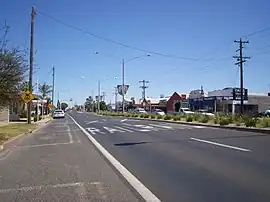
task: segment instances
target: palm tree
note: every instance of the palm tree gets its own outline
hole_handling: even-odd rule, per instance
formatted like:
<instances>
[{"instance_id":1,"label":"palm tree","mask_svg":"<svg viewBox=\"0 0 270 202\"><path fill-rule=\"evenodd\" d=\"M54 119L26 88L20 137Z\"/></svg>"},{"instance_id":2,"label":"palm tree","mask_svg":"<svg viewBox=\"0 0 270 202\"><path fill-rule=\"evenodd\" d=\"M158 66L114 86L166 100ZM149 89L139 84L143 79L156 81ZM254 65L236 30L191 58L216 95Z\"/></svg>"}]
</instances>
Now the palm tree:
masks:
<instances>
[{"instance_id":1,"label":"palm tree","mask_svg":"<svg viewBox=\"0 0 270 202\"><path fill-rule=\"evenodd\" d=\"M52 91L52 86L45 83L41 84L39 86L39 92L41 93L41 97L44 101L45 98L47 101L47 105L45 105L45 109L44 109L48 114L48 105L50 101L50 100L49 96Z\"/></svg>"}]
</instances>

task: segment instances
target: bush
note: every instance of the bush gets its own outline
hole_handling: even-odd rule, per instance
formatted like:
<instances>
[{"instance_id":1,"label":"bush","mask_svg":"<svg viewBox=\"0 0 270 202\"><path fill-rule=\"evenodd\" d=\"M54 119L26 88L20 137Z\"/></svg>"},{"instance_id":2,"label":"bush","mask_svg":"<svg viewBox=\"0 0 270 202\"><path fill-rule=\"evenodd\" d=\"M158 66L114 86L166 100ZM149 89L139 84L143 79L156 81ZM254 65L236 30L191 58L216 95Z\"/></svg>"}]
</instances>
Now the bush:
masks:
<instances>
[{"instance_id":1,"label":"bush","mask_svg":"<svg viewBox=\"0 0 270 202\"><path fill-rule=\"evenodd\" d=\"M265 128L270 127L270 119L268 118L262 118L261 120L260 118L259 125L260 127Z\"/></svg>"},{"instance_id":2,"label":"bush","mask_svg":"<svg viewBox=\"0 0 270 202\"><path fill-rule=\"evenodd\" d=\"M179 115L175 115L173 118L174 121L180 121L181 120L181 116Z\"/></svg>"},{"instance_id":3,"label":"bush","mask_svg":"<svg viewBox=\"0 0 270 202\"><path fill-rule=\"evenodd\" d=\"M144 114L144 118L149 118L149 114Z\"/></svg>"},{"instance_id":4,"label":"bush","mask_svg":"<svg viewBox=\"0 0 270 202\"><path fill-rule=\"evenodd\" d=\"M243 120L246 127L256 127L256 126L258 122L258 118L254 118L247 116L243 116Z\"/></svg>"},{"instance_id":5,"label":"bush","mask_svg":"<svg viewBox=\"0 0 270 202\"><path fill-rule=\"evenodd\" d=\"M162 115L157 115L156 119L157 118L158 119L162 119Z\"/></svg>"},{"instance_id":6,"label":"bush","mask_svg":"<svg viewBox=\"0 0 270 202\"><path fill-rule=\"evenodd\" d=\"M140 118L144 118L144 114L140 114Z\"/></svg>"},{"instance_id":7,"label":"bush","mask_svg":"<svg viewBox=\"0 0 270 202\"><path fill-rule=\"evenodd\" d=\"M192 122L193 120L193 116L192 115L188 115L186 119L187 122Z\"/></svg>"},{"instance_id":8,"label":"bush","mask_svg":"<svg viewBox=\"0 0 270 202\"><path fill-rule=\"evenodd\" d=\"M205 115L201 117L199 121L202 123L208 123L210 119L210 117L206 115Z\"/></svg>"},{"instance_id":9,"label":"bush","mask_svg":"<svg viewBox=\"0 0 270 202\"><path fill-rule=\"evenodd\" d=\"M131 115L134 117L138 117L139 115L135 113Z\"/></svg>"},{"instance_id":10,"label":"bush","mask_svg":"<svg viewBox=\"0 0 270 202\"><path fill-rule=\"evenodd\" d=\"M194 122L195 121L199 121L200 120L202 116L200 114L196 113L193 115Z\"/></svg>"},{"instance_id":11,"label":"bush","mask_svg":"<svg viewBox=\"0 0 270 202\"><path fill-rule=\"evenodd\" d=\"M225 117L220 117L219 120L219 124L222 126L231 124L230 123L230 121L228 117L224 116Z\"/></svg>"},{"instance_id":12,"label":"bush","mask_svg":"<svg viewBox=\"0 0 270 202\"><path fill-rule=\"evenodd\" d=\"M220 122L220 118L217 114L214 118L214 122L215 124L219 124Z\"/></svg>"},{"instance_id":13,"label":"bush","mask_svg":"<svg viewBox=\"0 0 270 202\"><path fill-rule=\"evenodd\" d=\"M155 114L151 114L150 117L151 119L155 119L156 117L156 115Z\"/></svg>"},{"instance_id":14,"label":"bush","mask_svg":"<svg viewBox=\"0 0 270 202\"><path fill-rule=\"evenodd\" d=\"M167 114L167 115L164 116L164 120L171 120L172 118L172 116Z\"/></svg>"}]
</instances>

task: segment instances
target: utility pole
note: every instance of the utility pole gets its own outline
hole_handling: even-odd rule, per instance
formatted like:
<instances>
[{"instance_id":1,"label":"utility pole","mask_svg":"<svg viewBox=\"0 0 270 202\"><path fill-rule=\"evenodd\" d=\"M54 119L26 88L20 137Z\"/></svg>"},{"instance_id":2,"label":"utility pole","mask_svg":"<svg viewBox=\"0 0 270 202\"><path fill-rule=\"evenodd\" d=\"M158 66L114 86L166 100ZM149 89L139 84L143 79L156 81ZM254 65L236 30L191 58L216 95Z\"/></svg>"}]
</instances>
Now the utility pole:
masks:
<instances>
[{"instance_id":1,"label":"utility pole","mask_svg":"<svg viewBox=\"0 0 270 202\"><path fill-rule=\"evenodd\" d=\"M92 112L94 112L94 90L92 90Z\"/></svg>"},{"instance_id":2,"label":"utility pole","mask_svg":"<svg viewBox=\"0 0 270 202\"><path fill-rule=\"evenodd\" d=\"M100 100L105 102L105 100L106 92L102 92L102 100Z\"/></svg>"},{"instance_id":3,"label":"utility pole","mask_svg":"<svg viewBox=\"0 0 270 202\"><path fill-rule=\"evenodd\" d=\"M248 41L242 41L241 37L239 41L236 40L233 42L238 43L239 43L239 49L236 50L237 53L239 50L239 56L234 56L232 57L237 59L237 62L234 64L237 65L240 67L240 86L241 106L240 111L242 115L244 112L244 100L243 93L244 95L243 78L243 63L246 62L246 59L250 59L250 57L243 57L243 44L248 43L250 42Z\"/></svg>"},{"instance_id":4,"label":"utility pole","mask_svg":"<svg viewBox=\"0 0 270 202\"><path fill-rule=\"evenodd\" d=\"M122 111L124 114L125 110L125 106L124 102L125 100L124 95L125 97L124 86L125 88L124 80L125 82L124 77L124 73L125 65L125 61L123 58L122 63Z\"/></svg>"},{"instance_id":5,"label":"utility pole","mask_svg":"<svg viewBox=\"0 0 270 202\"><path fill-rule=\"evenodd\" d=\"M146 94L145 91L146 93L146 88L147 88L149 87L145 84L149 83L149 81L143 80L138 82L143 84L142 85L142 86L139 87L142 88L142 98L143 100L146 98Z\"/></svg>"},{"instance_id":6,"label":"utility pole","mask_svg":"<svg viewBox=\"0 0 270 202\"><path fill-rule=\"evenodd\" d=\"M53 66L52 72L53 71L52 75L53 79L52 92L52 105L54 109L54 101L55 87L55 67Z\"/></svg>"},{"instance_id":7,"label":"utility pole","mask_svg":"<svg viewBox=\"0 0 270 202\"><path fill-rule=\"evenodd\" d=\"M31 23L30 40L30 61L29 78L29 90L32 94L33 71L33 62L34 46L34 32L35 16L35 11L34 7L32 7L31 16ZM31 124L31 102L29 102L27 106L28 106L27 117L27 123L30 124Z\"/></svg>"},{"instance_id":8,"label":"utility pole","mask_svg":"<svg viewBox=\"0 0 270 202\"><path fill-rule=\"evenodd\" d=\"M117 103L118 97L117 99L118 91L117 87L115 87L115 93L114 91L115 99L115 110L117 113L118 110Z\"/></svg>"}]
</instances>

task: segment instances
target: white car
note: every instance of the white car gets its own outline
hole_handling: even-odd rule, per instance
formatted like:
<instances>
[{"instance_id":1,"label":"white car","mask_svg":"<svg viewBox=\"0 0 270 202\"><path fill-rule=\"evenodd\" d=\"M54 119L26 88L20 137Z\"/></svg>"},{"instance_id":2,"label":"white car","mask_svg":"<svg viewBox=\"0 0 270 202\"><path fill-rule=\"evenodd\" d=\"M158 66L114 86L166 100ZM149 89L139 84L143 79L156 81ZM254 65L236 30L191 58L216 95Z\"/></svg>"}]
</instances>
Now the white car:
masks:
<instances>
[{"instance_id":1,"label":"white car","mask_svg":"<svg viewBox=\"0 0 270 202\"><path fill-rule=\"evenodd\" d=\"M206 110L202 109L198 111L200 112L199 113L203 115L211 116L215 116L215 114L209 112Z\"/></svg>"},{"instance_id":2,"label":"white car","mask_svg":"<svg viewBox=\"0 0 270 202\"><path fill-rule=\"evenodd\" d=\"M55 110L53 113L53 117L54 119L57 118L65 118L65 112L62 110Z\"/></svg>"},{"instance_id":3,"label":"white car","mask_svg":"<svg viewBox=\"0 0 270 202\"><path fill-rule=\"evenodd\" d=\"M141 108L136 108L134 111L135 113L146 114L148 113L144 110L146 109Z\"/></svg>"},{"instance_id":4,"label":"white car","mask_svg":"<svg viewBox=\"0 0 270 202\"><path fill-rule=\"evenodd\" d=\"M193 112L188 108L181 108L180 110L180 114L191 115L189 114L194 114L194 112Z\"/></svg>"},{"instance_id":5,"label":"white car","mask_svg":"<svg viewBox=\"0 0 270 202\"><path fill-rule=\"evenodd\" d=\"M159 115L165 115L165 112L159 109L155 109L151 112L154 114Z\"/></svg>"}]
</instances>

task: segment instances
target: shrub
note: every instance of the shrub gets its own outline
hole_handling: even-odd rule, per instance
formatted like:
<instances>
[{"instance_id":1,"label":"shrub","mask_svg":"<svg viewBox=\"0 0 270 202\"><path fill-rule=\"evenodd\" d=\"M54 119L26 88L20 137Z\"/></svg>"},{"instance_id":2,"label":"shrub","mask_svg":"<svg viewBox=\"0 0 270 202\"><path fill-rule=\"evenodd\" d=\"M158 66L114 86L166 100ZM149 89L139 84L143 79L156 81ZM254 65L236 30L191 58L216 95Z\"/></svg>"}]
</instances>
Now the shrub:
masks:
<instances>
[{"instance_id":1,"label":"shrub","mask_svg":"<svg viewBox=\"0 0 270 202\"><path fill-rule=\"evenodd\" d=\"M139 115L135 113L131 115L134 117L138 117Z\"/></svg>"},{"instance_id":2,"label":"shrub","mask_svg":"<svg viewBox=\"0 0 270 202\"><path fill-rule=\"evenodd\" d=\"M140 118L144 118L144 114L140 114Z\"/></svg>"},{"instance_id":3,"label":"shrub","mask_svg":"<svg viewBox=\"0 0 270 202\"><path fill-rule=\"evenodd\" d=\"M220 118L217 114L214 118L214 122L215 124L219 124L220 122Z\"/></svg>"},{"instance_id":4,"label":"shrub","mask_svg":"<svg viewBox=\"0 0 270 202\"><path fill-rule=\"evenodd\" d=\"M179 115L175 115L173 118L174 121L180 121L181 120L181 116Z\"/></svg>"},{"instance_id":5,"label":"shrub","mask_svg":"<svg viewBox=\"0 0 270 202\"><path fill-rule=\"evenodd\" d=\"M246 127L256 127L256 126L258 122L258 118L254 118L247 116L243 116L243 120Z\"/></svg>"},{"instance_id":6,"label":"shrub","mask_svg":"<svg viewBox=\"0 0 270 202\"><path fill-rule=\"evenodd\" d=\"M164 120L171 120L172 118L172 116L167 114L164 116Z\"/></svg>"},{"instance_id":7,"label":"shrub","mask_svg":"<svg viewBox=\"0 0 270 202\"><path fill-rule=\"evenodd\" d=\"M156 119L157 118L158 119L162 119L162 115L157 115Z\"/></svg>"},{"instance_id":8,"label":"shrub","mask_svg":"<svg viewBox=\"0 0 270 202\"><path fill-rule=\"evenodd\" d=\"M268 118L264 118L260 119L259 123L260 127L265 128L270 127L270 119Z\"/></svg>"},{"instance_id":9,"label":"shrub","mask_svg":"<svg viewBox=\"0 0 270 202\"><path fill-rule=\"evenodd\" d=\"M206 115L205 115L201 117L199 121L203 123L208 123L210 119L210 117Z\"/></svg>"},{"instance_id":10,"label":"shrub","mask_svg":"<svg viewBox=\"0 0 270 202\"><path fill-rule=\"evenodd\" d=\"M187 122L192 122L193 120L193 116L192 115L188 115L186 119Z\"/></svg>"},{"instance_id":11,"label":"shrub","mask_svg":"<svg viewBox=\"0 0 270 202\"><path fill-rule=\"evenodd\" d=\"M240 115L234 115L233 118L233 122L237 123L241 123L242 121L242 116Z\"/></svg>"},{"instance_id":12,"label":"shrub","mask_svg":"<svg viewBox=\"0 0 270 202\"><path fill-rule=\"evenodd\" d=\"M225 117L220 117L219 120L219 124L222 126L231 124L230 123L230 121L228 117L224 116Z\"/></svg>"},{"instance_id":13,"label":"shrub","mask_svg":"<svg viewBox=\"0 0 270 202\"><path fill-rule=\"evenodd\" d=\"M194 121L199 121L200 120L202 116L200 114L196 113L193 115Z\"/></svg>"},{"instance_id":14,"label":"shrub","mask_svg":"<svg viewBox=\"0 0 270 202\"><path fill-rule=\"evenodd\" d=\"M151 114L150 117L151 119L155 119L156 117L156 115L155 114Z\"/></svg>"},{"instance_id":15,"label":"shrub","mask_svg":"<svg viewBox=\"0 0 270 202\"><path fill-rule=\"evenodd\" d=\"M149 118L149 114L144 114L144 118Z\"/></svg>"}]
</instances>

